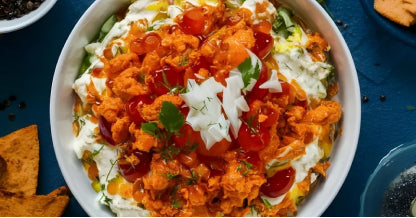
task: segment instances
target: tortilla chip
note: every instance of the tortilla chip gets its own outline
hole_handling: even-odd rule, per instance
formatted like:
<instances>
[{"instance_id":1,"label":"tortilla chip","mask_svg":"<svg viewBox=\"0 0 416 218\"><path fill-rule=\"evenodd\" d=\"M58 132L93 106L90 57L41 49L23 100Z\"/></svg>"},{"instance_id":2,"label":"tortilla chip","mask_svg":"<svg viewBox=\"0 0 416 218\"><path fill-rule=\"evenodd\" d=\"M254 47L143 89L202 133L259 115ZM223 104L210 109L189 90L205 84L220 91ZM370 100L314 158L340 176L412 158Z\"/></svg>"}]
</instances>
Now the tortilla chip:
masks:
<instances>
[{"instance_id":1,"label":"tortilla chip","mask_svg":"<svg viewBox=\"0 0 416 218\"><path fill-rule=\"evenodd\" d=\"M18 130L6 136L0 138L0 156L6 161L6 172L4 172L0 178L0 189L26 196L35 195L38 182L39 160L39 147L38 132L36 124L28 127Z\"/></svg>"},{"instance_id":2,"label":"tortilla chip","mask_svg":"<svg viewBox=\"0 0 416 218\"><path fill-rule=\"evenodd\" d=\"M68 188L64 186L59 188L47 195L40 195L26 196L5 191L0 191L0 216L5 217L53 217L62 216L63 213L69 201L68 192Z\"/></svg>"},{"instance_id":3,"label":"tortilla chip","mask_svg":"<svg viewBox=\"0 0 416 218\"><path fill-rule=\"evenodd\" d=\"M414 16L416 16L416 0L403 0L403 8L413 15Z\"/></svg>"},{"instance_id":4,"label":"tortilla chip","mask_svg":"<svg viewBox=\"0 0 416 218\"><path fill-rule=\"evenodd\" d=\"M374 3L374 7L377 12L391 20L397 23L408 27L416 23L416 16L415 16L407 10L404 8L405 4L402 0L375 0Z\"/></svg>"}]
</instances>

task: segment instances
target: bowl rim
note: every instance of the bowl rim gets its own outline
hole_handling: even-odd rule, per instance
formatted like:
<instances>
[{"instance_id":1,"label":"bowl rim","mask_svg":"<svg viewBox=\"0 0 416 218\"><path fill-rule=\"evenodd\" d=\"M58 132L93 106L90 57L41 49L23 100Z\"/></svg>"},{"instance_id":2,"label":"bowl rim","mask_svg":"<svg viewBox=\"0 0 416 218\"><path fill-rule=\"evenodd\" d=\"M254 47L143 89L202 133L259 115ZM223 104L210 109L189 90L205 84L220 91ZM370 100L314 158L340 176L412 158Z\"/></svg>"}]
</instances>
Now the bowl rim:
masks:
<instances>
[{"instance_id":1,"label":"bowl rim","mask_svg":"<svg viewBox=\"0 0 416 218\"><path fill-rule=\"evenodd\" d=\"M46 1L42 2L38 8L26 14L19 18L15 18L11 20L0 20L0 34L5 33L7 33L19 30L30 25L34 23L44 16L54 6L57 1L58 0L44 0Z\"/></svg>"},{"instance_id":2,"label":"bowl rim","mask_svg":"<svg viewBox=\"0 0 416 218\"><path fill-rule=\"evenodd\" d=\"M354 115L353 125L350 131L353 139L348 139L348 143L352 145L352 148L348 148L349 153L344 155L346 163L342 166L341 171L337 173L337 178L331 179L332 183L330 187L332 191L331 196L327 196L313 211L317 211L310 216L321 216L332 202L341 188L348 174L354 158L358 144L361 121L361 104L360 91L358 77L351 53L341 33L332 19L321 6L321 5L313 0L309 0L305 1L301 0L298 2L302 2L314 7L313 10L317 10L319 14L332 29L342 52L346 59L345 62L346 67L350 71L349 76L351 80L353 89L352 96L355 100L353 105L348 106ZM71 32L63 48L56 66L51 89L50 102L50 113L51 131L53 144L58 163L65 180L70 188L77 187L72 180L73 178L66 169L64 160L57 155L62 153L62 145L59 144L59 137L56 129L57 125L56 122L57 112L54 103L56 104L58 98L56 90L58 89L57 81L59 81L63 75L59 71L63 66L65 59L69 57L68 50L70 42L72 42L82 25L91 15L95 7L103 1L110 1L108 0L97 0L85 11ZM94 216L96 213L92 207L87 207L88 203L82 197L79 192L74 192L73 194L82 207L90 216ZM321 186L328 182L326 181L318 186ZM301 210L299 214L299 216L302 216Z\"/></svg>"},{"instance_id":3,"label":"bowl rim","mask_svg":"<svg viewBox=\"0 0 416 218\"><path fill-rule=\"evenodd\" d=\"M337 178L331 177L325 179L324 184L320 184L320 188L328 182L328 180L332 180L334 184L331 188L333 189L332 195L327 197L319 206L321 206L316 210L320 211L314 216L321 216L333 201L337 195L343 185L352 165L358 145L361 123L361 96L359 83L358 76L354 62L350 51L345 40L337 26L332 18L318 2L313 0L305 1L313 4L320 14L328 23L339 41L339 45L340 45L347 58L346 62L352 72L350 74L352 80L353 92L355 96L355 100L354 105L349 105L355 113L355 121L352 132L353 140L349 139L350 144L354 146L353 147L348 154L343 154L344 157L347 156L344 160L346 160L342 169L342 172L337 173ZM343 109L346 105L342 105ZM328 170L332 170L331 166ZM310 8L312 10L315 8Z\"/></svg>"}]
</instances>

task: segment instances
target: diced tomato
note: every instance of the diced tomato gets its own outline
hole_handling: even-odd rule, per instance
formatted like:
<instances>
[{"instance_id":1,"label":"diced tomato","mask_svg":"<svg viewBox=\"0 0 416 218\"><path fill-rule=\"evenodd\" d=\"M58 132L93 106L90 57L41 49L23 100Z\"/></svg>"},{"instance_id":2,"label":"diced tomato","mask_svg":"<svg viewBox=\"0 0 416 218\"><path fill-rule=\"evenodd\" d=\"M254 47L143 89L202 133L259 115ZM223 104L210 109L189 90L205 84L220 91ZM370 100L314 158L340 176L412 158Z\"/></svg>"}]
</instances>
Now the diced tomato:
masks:
<instances>
[{"instance_id":1,"label":"diced tomato","mask_svg":"<svg viewBox=\"0 0 416 218\"><path fill-rule=\"evenodd\" d=\"M199 135L199 132L194 132L192 128L189 124L184 124L180 130L179 129L179 134L175 134L173 137L174 143L175 141L175 146L180 148L185 146L186 145L190 146L196 143L197 144L203 143Z\"/></svg>"},{"instance_id":2,"label":"diced tomato","mask_svg":"<svg viewBox=\"0 0 416 218\"><path fill-rule=\"evenodd\" d=\"M268 34L261 32L254 32L254 38L256 39L254 47L252 49L253 53L254 53L261 59L268 55L273 47L274 42L273 39L270 34Z\"/></svg>"},{"instance_id":3,"label":"diced tomato","mask_svg":"<svg viewBox=\"0 0 416 218\"><path fill-rule=\"evenodd\" d=\"M243 158L248 162L252 164L258 169L262 169L263 162L260 159L258 152L253 151L249 151L244 153Z\"/></svg>"},{"instance_id":4,"label":"diced tomato","mask_svg":"<svg viewBox=\"0 0 416 218\"><path fill-rule=\"evenodd\" d=\"M128 101L127 101L125 106L127 114L129 115L130 119L134 122L139 126L140 126L143 121L144 121L138 110L140 108L145 104L151 104L153 100L152 99L150 96L146 95L142 95L140 96L136 96L134 97Z\"/></svg>"},{"instance_id":5,"label":"diced tomato","mask_svg":"<svg viewBox=\"0 0 416 218\"><path fill-rule=\"evenodd\" d=\"M274 198L282 195L288 191L289 191L294 182L295 178L295 170L291 167L284 169L276 172L272 177L268 178L267 177L267 182L262 185L260 189L261 192L265 195L269 197Z\"/></svg>"},{"instance_id":6,"label":"diced tomato","mask_svg":"<svg viewBox=\"0 0 416 218\"><path fill-rule=\"evenodd\" d=\"M238 135L238 141L241 147L246 151L259 151L266 147L270 141L270 134L268 129L261 126L261 124L258 128L251 126L250 127L245 123L243 123L240 128Z\"/></svg>"},{"instance_id":7,"label":"diced tomato","mask_svg":"<svg viewBox=\"0 0 416 218\"><path fill-rule=\"evenodd\" d=\"M211 172L210 173L210 177L217 176L221 176L225 174L225 169L226 161L223 159L219 157L211 156L206 156L199 154L198 155L198 159L209 168L210 168Z\"/></svg>"},{"instance_id":8,"label":"diced tomato","mask_svg":"<svg viewBox=\"0 0 416 218\"><path fill-rule=\"evenodd\" d=\"M205 27L206 19L204 15L204 12L202 8L193 8L189 10L185 12L184 12L182 20L179 21L179 25L182 31L186 33L187 34L198 35L200 34L204 31Z\"/></svg>"},{"instance_id":9,"label":"diced tomato","mask_svg":"<svg viewBox=\"0 0 416 218\"><path fill-rule=\"evenodd\" d=\"M252 27L254 31L259 32L265 33L266 34L270 34L270 32L272 28L272 26L270 22L266 21L262 21L258 23L253 25Z\"/></svg>"},{"instance_id":10,"label":"diced tomato","mask_svg":"<svg viewBox=\"0 0 416 218\"><path fill-rule=\"evenodd\" d=\"M153 78L154 80L152 84L150 84L150 88L151 88L153 92L159 96L164 94L170 91L171 88L178 85L183 85L184 81L183 80L183 72L179 72L172 67L168 65L166 65L160 69L153 72Z\"/></svg>"},{"instance_id":11,"label":"diced tomato","mask_svg":"<svg viewBox=\"0 0 416 218\"><path fill-rule=\"evenodd\" d=\"M152 159L152 155L151 153L135 150L132 154L139 160L137 164L135 164L131 163L124 159L120 159L118 162L118 167L121 174L126 180L132 183L134 183L138 178L142 177L147 174L150 170L150 163Z\"/></svg>"},{"instance_id":12,"label":"diced tomato","mask_svg":"<svg viewBox=\"0 0 416 218\"><path fill-rule=\"evenodd\" d=\"M142 55L154 50L157 50L161 44L161 38L157 33L153 32L148 32L145 36L137 38L131 42L130 47L131 51L139 55Z\"/></svg>"},{"instance_id":13,"label":"diced tomato","mask_svg":"<svg viewBox=\"0 0 416 218\"><path fill-rule=\"evenodd\" d=\"M109 143L113 145L115 145L115 142L112 137L111 128L111 123L106 120L103 116L100 116L99 119L99 126L100 132L104 139Z\"/></svg>"},{"instance_id":14,"label":"diced tomato","mask_svg":"<svg viewBox=\"0 0 416 218\"><path fill-rule=\"evenodd\" d=\"M231 144L231 142L230 142L225 139L222 140L212 145L212 147L208 150L203 142L198 146L197 151L198 153L207 156L218 156L222 154L230 148Z\"/></svg>"},{"instance_id":15,"label":"diced tomato","mask_svg":"<svg viewBox=\"0 0 416 218\"><path fill-rule=\"evenodd\" d=\"M249 102L249 103L255 100L256 99L263 99L264 95L265 97L268 92L268 89L263 89L259 88L260 85L267 81L269 77L268 72L268 70L264 63L263 65L262 63L262 69L261 69L259 77L255 85L252 90L252 91L249 92L247 97Z\"/></svg>"}]
</instances>

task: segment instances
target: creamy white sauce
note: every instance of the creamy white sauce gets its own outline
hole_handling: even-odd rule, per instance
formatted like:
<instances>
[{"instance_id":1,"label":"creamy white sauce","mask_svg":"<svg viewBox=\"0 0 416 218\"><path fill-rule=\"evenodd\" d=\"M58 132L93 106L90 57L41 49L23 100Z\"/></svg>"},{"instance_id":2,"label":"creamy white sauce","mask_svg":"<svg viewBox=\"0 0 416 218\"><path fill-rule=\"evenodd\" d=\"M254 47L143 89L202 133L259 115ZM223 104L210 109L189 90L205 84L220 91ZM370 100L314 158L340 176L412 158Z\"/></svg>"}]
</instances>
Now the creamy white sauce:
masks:
<instances>
[{"instance_id":1,"label":"creamy white sauce","mask_svg":"<svg viewBox=\"0 0 416 218\"><path fill-rule=\"evenodd\" d=\"M272 56L278 63L280 72L287 78L288 82L295 80L299 85L306 93L309 97L320 98L325 98L327 94L326 89L321 80L326 78L330 74L332 66L326 63L322 62L314 62L307 53L307 52L298 48L294 48L287 53L277 53Z\"/></svg>"},{"instance_id":2,"label":"creamy white sauce","mask_svg":"<svg viewBox=\"0 0 416 218\"><path fill-rule=\"evenodd\" d=\"M85 72L82 76L75 81L72 87L83 103L86 104L87 102L86 98L88 94L87 91L87 87L91 80L91 78L90 74L86 73Z\"/></svg>"},{"instance_id":3,"label":"creamy white sauce","mask_svg":"<svg viewBox=\"0 0 416 218\"><path fill-rule=\"evenodd\" d=\"M215 143L224 139L231 140L228 133L230 127L235 136L239 135L238 130L241 125L240 117L243 111L249 111L247 103L241 94L242 84L241 73L239 78L230 73L230 78L226 79L228 87L224 87L213 79L209 82L198 85L195 81L189 81L189 92L180 96L191 109L186 120L192 126L194 130L199 131L208 149ZM287 52L279 52L273 55L279 66L280 71L289 81L295 79L300 86L310 96L323 99L326 95L326 89L320 81L328 76L330 65L325 63L313 62L304 49L302 54L293 45L304 45L307 41L307 35L301 30L300 39L291 42L281 38L275 42L287 44ZM135 21L139 19L146 19L155 30L165 23L173 23L173 19L184 11L178 5L169 5L167 11L169 18L152 22L158 12L144 9L154 0L138 0L131 5L125 19L116 23L101 43L92 43L84 47L89 54L94 54L90 60L92 64L87 71L88 73L95 67L102 68L104 64L96 57L102 56L103 51L112 40L125 36ZM99 125L88 120L87 116L81 117L85 122L73 144L74 150L78 158L82 158L83 154L86 150L91 152L99 151L93 158L97 165L100 183L107 188L108 181L118 176L117 167L118 151L116 147L103 145L96 142L95 130ZM291 162L292 167L296 170L295 182L288 193L296 187L296 183L303 181L308 174L310 168L316 165L323 155L323 151L318 145L317 139L305 147L306 154L298 159ZM139 207L133 199L125 199L118 195L109 195L105 189L98 194L101 203L107 204L102 197L103 194L112 200L109 204L110 209L119 216L127 216L131 217L142 216L150 216L150 212ZM106 78L96 78L85 72L81 77L74 82L73 88L84 104L86 104L87 87L92 81L97 91L101 94L106 90ZM278 76L274 71L271 79L263 84L261 88L268 89L272 92L277 92L281 89L276 82ZM254 23L258 22L255 12L257 3L262 3L266 0L246 0L241 6L253 12ZM215 0L185 0L195 6L200 6L202 2L215 7L219 3ZM260 197L267 200L273 205L279 204L287 194L274 198ZM274 17L277 11L269 1L266 12ZM253 79L243 92L249 91L257 81ZM261 63L257 57L253 58L253 54L249 51L254 67L257 61ZM223 103L217 97L218 92L223 92ZM113 45L113 54L117 53L118 45ZM258 216L258 212L254 210L249 215ZM222 113L223 108L230 121L226 119ZM317 176L312 174L311 181L315 181ZM284 153L291 152L288 148ZM273 38L277 35L272 32Z\"/></svg>"},{"instance_id":4,"label":"creamy white sauce","mask_svg":"<svg viewBox=\"0 0 416 218\"><path fill-rule=\"evenodd\" d=\"M271 205L276 205L282 202L285 196L297 187L297 183L301 182L305 179L308 174L310 169L316 165L324 155L323 149L318 145L318 136L316 139L305 147L305 153L306 154L295 160L291 161L291 165L295 171L295 181L289 191L285 194L275 198L271 198L266 196L261 196L262 199L266 199Z\"/></svg>"},{"instance_id":5,"label":"creamy white sauce","mask_svg":"<svg viewBox=\"0 0 416 218\"><path fill-rule=\"evenodd\" d=\"M78 134L78 137L76 137L74 142L73 143L73 148L78 158L81 159L83 155L85 150L92 151L95 149L99 149L99 148L96 142L95 143L96 139L94 129L99 126L88 119L89 115L78 117L80 125L80 130Z\"/></svg>"},{"instance_id":6,"label":"creamy white sauce","mask_svg":"<svg viewBox=\"0 0 416 218\"><path fill-rule=\"evenodd\" d=\"M120 196L116 195L111 195L112 202L110 205L110 209L120 217L146 217L150 216L150 212L146 210L139 207L135 201L130 199L125 199Z\"/></svg>"}]
</instances>

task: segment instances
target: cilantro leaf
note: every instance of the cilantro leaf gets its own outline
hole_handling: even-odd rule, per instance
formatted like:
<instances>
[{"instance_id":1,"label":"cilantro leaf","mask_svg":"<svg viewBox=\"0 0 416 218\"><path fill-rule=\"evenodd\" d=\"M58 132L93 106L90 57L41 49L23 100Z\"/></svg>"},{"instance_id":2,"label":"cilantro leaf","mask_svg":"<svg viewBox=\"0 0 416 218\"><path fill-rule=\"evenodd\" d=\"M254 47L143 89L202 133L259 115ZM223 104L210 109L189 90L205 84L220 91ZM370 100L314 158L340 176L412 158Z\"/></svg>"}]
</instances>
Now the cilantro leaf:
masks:
<instances>
[{"instance_id":1,"label":"cilantro leaf","mask_svg":"<svg viewBox=\"0 0 416 218\"><path fill-rule=\"evenodd\" d=\"M242 78L244 83L244 87L247 87L250 83L252 78L256 80L259 78L260 74L260 66L258 61L256 61L256 66L253 66L251 57L247 57L238 67L238 69L242 74Z\"/></svg>"},{"instance_id":2,"label":"cilantro leaf","mask_svg":"<svg viewBox=\"0 0 416 218\"><path fill-rule=\"evenodd\" d=\"M154 136L158 136L157 135L159 131L159 127L158 127L156 122L150 122L146 123L142 123L141 126L142 131L143 131Z\"/></svg>"},{"instance_id":3,"label":"cilantro leaf","mask_svg":"<svg viewBox=\"0 0 416 218\"><path fill-rule=\"evenodd\" d=\"M161 123L169 133L177 133L185 122L184 116L183 115L177 107L172 103L168 101L164 101L162 104L162 107L159 114L159 119Z\"/></svg>"}]
</instances>

